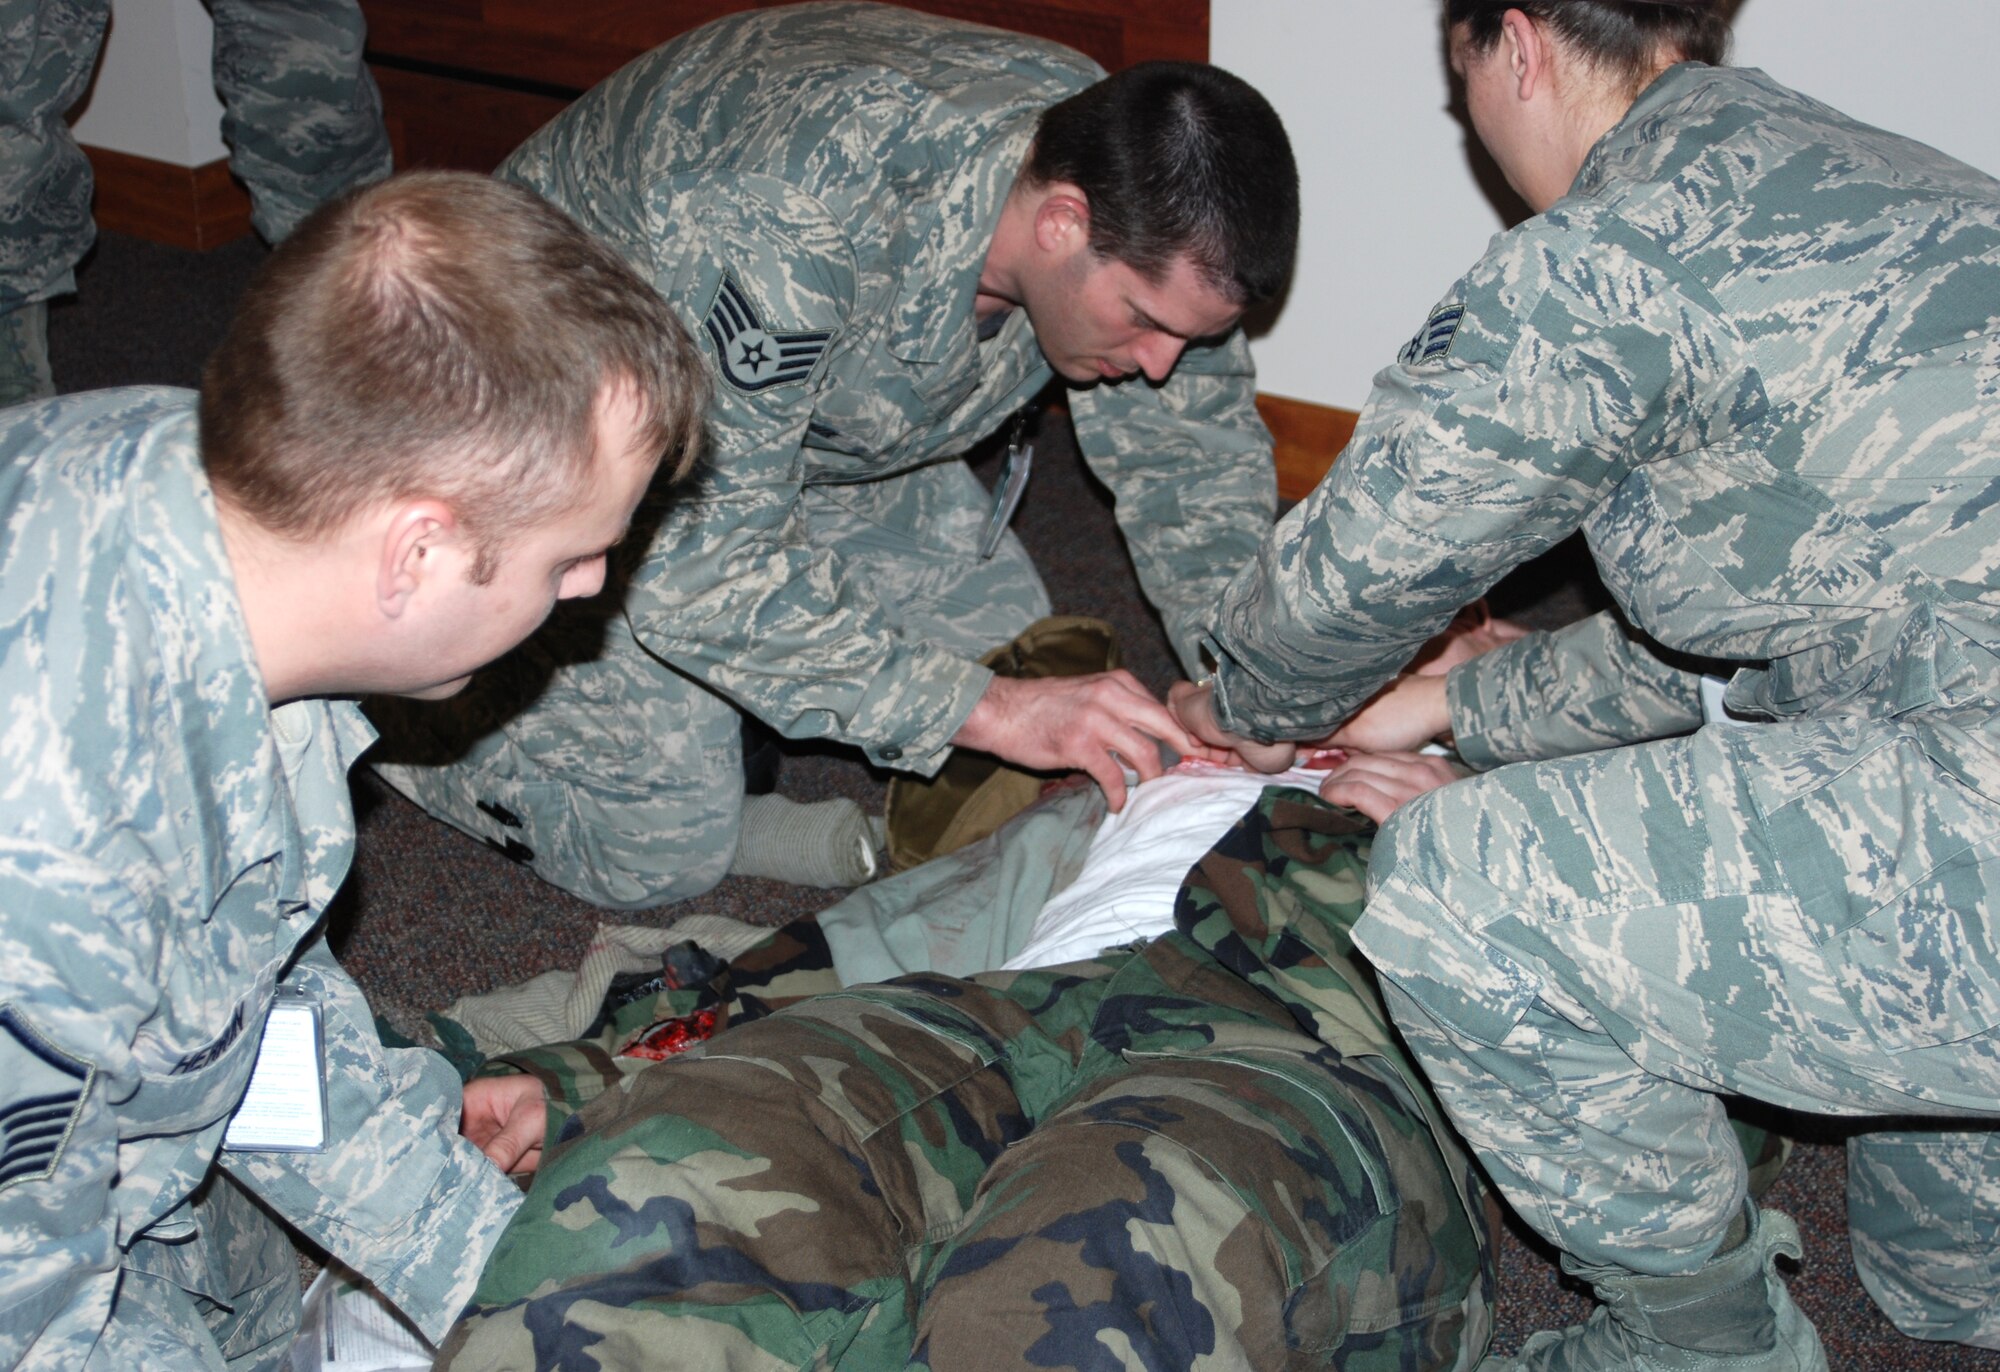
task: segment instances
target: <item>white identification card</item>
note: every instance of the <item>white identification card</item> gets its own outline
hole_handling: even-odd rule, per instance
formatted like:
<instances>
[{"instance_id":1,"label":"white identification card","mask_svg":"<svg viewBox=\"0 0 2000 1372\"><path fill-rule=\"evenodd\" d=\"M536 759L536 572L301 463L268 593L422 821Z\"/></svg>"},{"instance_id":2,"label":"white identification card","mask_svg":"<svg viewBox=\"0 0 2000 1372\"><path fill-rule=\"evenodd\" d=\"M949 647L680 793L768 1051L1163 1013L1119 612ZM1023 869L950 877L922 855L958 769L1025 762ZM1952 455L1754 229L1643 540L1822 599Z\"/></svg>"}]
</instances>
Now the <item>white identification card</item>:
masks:
<instances>
[{"instance_id":1,"label":"white identification card","mask_svg":"<svg viewBox=\"0 0 2000 1372\"><path fill-rule=\"evenodd\" d=\"M320 1008L308 995L280 990L268 1014L249 1086L225 1133L223 1148L234 1151L317 1151L325 1145L327 1132Z\"/></svg>"}]
</instances>

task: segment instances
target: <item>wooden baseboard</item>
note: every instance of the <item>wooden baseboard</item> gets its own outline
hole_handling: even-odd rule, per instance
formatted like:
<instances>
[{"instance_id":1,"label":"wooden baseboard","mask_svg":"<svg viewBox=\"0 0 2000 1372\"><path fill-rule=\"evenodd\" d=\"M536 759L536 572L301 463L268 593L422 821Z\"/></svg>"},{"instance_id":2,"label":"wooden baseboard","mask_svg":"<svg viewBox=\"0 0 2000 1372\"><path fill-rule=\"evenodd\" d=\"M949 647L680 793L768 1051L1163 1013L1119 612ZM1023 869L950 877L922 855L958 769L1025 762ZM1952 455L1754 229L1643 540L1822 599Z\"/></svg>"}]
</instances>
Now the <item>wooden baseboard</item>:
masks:
<instances>
[{"instance_id":1,"label":"wooden baseboard","mask_svg":"<svg viewBox=\"0 0 2000 1372\"><path fill-rule=\"evenodd\" d=\"M1260 415L1272 432L1280 498L1289 502L1301 499L1317 485L1351 437L1359 412L1260 393L1255 399Z\"/></svg>"},{"instance_id":2,"label":"wooden baseboard","mask_svg":"<svg viewBox=\"0 0 2000 1372\"><path fill-rule=\"evenodd\" d=\"M100 229L134 236L182 249L208 250L251 233L249 195L229 174L225 159L197 167L185 167L105 149L84 147L95 177L94 217Z\"/></svg>"}]
</instances>

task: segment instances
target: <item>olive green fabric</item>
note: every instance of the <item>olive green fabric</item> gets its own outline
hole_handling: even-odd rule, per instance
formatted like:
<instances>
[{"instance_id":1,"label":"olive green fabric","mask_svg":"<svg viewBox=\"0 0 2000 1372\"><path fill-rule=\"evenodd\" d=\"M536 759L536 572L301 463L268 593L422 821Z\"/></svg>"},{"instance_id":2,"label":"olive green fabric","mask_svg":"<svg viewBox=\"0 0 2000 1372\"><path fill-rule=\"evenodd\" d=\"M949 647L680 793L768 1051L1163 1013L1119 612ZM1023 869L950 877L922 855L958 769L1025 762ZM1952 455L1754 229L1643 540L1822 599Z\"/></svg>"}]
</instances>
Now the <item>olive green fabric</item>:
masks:
<instances>
[{"instance_id":1,"label":"olive green fabric","mask_svg":"<svg viewBox=\"0 0 2000 1372\"><path fill-rule=\"evenodd\" d=\"M992 755L962 749L955 751L932 778L899 775L889 783L886 805L888 870L903 871L988 836L1036 801L1047 777L1008 765ZM1112 670L1121 663L1115 632L1106 621L1084 616L1049 616L1036 621L1017 637L986 654L980 662L999 676L1027 679L1079 676Z\"/></svg>"}]
</instances>

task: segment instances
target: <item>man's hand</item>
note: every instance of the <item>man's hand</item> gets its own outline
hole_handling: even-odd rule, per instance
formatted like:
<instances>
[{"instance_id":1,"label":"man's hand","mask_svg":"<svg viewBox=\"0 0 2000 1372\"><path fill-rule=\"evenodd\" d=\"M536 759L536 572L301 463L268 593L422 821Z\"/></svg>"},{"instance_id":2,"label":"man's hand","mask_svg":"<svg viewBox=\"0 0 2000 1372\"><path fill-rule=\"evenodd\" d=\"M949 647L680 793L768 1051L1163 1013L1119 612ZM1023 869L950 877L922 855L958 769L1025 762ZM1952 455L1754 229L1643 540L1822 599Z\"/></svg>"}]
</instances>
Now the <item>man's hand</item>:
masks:
<instances>
[{"instance_id":1,"label":"man's hand","mask_svg":"<svg viewBox=\"0 0 2000 1372\"><path fill-rule=\"evenodd\" d=\"M475 1078L464 1085L460 1132L483 1151L504 1173L516 1174L533 1172L539 1164L547 1121L545 1094L538 1078L524 1074Z\"/></svg>"},{"instance_id":2,"label":"man's hand","mask_svg":"<svg viewBox=\"0 0 2000 1372\"><path fill-rule=\"evenodd\" d=\"M1128 671L1118 670L1084 676L1024 679L996 676L952 741L956 745L987 752L1019 766L1037 770L1082 770L1099 782L1113 811L1121 810L1127 791L1120 760L1144 781L1161 775L1160 743L1181 755L1200 754L1201 747Z\"/></svg>"},{"instance_id":3,"label":"man's hand","mask_svg":"<svg viewBox=\"0 0 2000 1372\"><path fill-rule=\"evenodd\" d=\"M1182 681L1169 688L1168 705L1182 726L1211 749L1230 754L1251 770L1268 774L1284 771L1294 763L1297 750L1294 744L1282 741L1266 745L1222 728L1215 717L1212 687Z\"/></svg>"},{"instance_id":4,"label":"man's hand","mask_svg":"<svg viewBox=\"0 0 2000 1372\"><path fill-rule=\"evenodd\" d=\"M1379 824L1386 821L1397 808L1419 795L1461 778L1469 773L1441 756L1406 752L1356 753L1328 772L1318 791L1323 800L1359 811Z\"/></svg>"}]
</instances>

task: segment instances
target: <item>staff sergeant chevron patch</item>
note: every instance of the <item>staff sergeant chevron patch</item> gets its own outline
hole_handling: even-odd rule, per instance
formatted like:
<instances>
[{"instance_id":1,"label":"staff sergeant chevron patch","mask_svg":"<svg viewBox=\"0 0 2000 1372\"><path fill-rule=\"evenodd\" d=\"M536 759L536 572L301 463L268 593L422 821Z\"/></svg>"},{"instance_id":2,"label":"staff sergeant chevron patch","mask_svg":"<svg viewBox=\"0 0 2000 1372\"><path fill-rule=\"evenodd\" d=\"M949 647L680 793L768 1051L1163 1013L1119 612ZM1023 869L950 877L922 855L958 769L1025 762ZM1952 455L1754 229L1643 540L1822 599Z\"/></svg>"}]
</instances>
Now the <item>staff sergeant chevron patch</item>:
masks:
<instances>
[{"instance_id":1,"label":"staff sergeant chevron patch","mask_svg":"<svg viewBox=\"0 0 2000 1372\"><path fill-rule=\"evenodd\" d=\"M724 377L733 386L748 393L807 378L835 335L834 330L775 332L765 329L745 293L729 275L724 276L704 321Z\"/></svg>"},{"instance_id":2,"label":"staff sergeant chevron patch","mask_svg":"<svg viewBox=\"0 0 2000 1372\"><path fill-rule=\"evenodd\" d=\"M53 1173L82 1109L96 1069L49 1044L9 1005L0 1006L0 1191L18 1182L45 1179Z\"/></svg>"}]
</instances>

